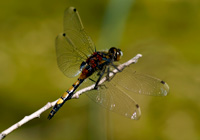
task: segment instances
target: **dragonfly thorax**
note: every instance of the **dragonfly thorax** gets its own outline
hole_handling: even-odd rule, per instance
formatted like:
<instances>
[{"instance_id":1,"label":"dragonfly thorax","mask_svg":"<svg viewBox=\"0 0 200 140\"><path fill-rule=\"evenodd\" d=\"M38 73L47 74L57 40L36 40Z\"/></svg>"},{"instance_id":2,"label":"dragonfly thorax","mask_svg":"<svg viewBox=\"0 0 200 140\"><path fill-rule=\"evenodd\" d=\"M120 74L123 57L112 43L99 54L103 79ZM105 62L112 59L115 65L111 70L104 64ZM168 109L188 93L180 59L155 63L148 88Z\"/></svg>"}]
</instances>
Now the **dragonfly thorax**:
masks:
<instances>
[{"instance_id":1,"label":"dragonfly thorax","mask_svg":"<svg viewBox=\"0 0 200 140\"><path fill-rule=\"evenodd\" d=\"M87 62L83 62L81 65L82 68L86 66L87 65L88 65L95 69L99 69L102 70L102 68L106 65L108 65L114 61L119 61L121 58L123 54L121 50L114 47L111 47L108 52L102 52L104 51L100 52L102 51L98 52L94 52L86 61Z\"/></svg>"},{"instance_id":2,"label":"dragonfly thorax","mask_svg":"<svg viewBox=\"0 0 200 140\"><path fill-rule=\"evenodd\" d=\"M108 52L108 53L110 57L113 61L119 61L123 55L122 51L121 50L114 47L111 47Z\"/></svg>"}]
</instances>

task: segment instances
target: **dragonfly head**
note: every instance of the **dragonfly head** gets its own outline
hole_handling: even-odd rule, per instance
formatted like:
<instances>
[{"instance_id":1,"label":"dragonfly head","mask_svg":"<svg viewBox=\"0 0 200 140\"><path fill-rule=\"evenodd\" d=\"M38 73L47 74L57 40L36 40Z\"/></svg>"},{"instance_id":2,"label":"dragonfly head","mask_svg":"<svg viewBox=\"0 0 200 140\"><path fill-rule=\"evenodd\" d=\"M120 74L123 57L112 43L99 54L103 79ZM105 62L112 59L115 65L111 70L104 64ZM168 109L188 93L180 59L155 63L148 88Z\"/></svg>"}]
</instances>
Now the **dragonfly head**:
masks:
<instances>
[{"instance_id":1,"label":"dragonfly head","mask_svg":"<svg viewBox=\"0 0 200 140\"><path fill-rule=\"evenodd\" d=\"M115 61L119 61L123 55L122 51L121 50L114 47L111 47L108 52L110 57Z\"/></svg>"}]
</instances>

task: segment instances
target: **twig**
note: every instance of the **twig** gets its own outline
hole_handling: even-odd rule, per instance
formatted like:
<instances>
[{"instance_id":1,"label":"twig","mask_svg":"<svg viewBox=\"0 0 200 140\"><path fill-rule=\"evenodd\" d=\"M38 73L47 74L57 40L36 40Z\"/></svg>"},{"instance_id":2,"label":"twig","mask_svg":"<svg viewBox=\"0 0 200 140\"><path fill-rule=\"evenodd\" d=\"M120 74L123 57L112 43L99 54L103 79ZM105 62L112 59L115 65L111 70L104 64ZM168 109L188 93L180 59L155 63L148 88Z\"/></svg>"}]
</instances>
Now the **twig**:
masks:
<instances>
[{"instance_id":1,"label":"twig","mask_svg":"<svg viewBox=\"0 0 200 140\"><path fill-rule=\"evenodd\" d=\"M56 104L57 100L56 101L50 102L49 102L44 106L40 109L28 116L26 116L21 120L7 129L0 133L0 140L1 140L10 133L14 130L18 128L24 124L35 118L39 118L41 114L47 110L52 107ZM117 67L120 70L122 70L126 67L137 62L140 57L142 57L142 55L141 54L137 54L137 55L128 61L122 64ZM85 92L89 91L93 89L94 89L95 84L94 84L90 86L89 86L78 91L71 97L73 98L77 98L75 99L79 98L79 96ZM109 77L111 77L115 74L119 72L118 71L117 69L114 69L109 75ZM100 85L106 81L106 77L104 77L104 78L100 80L99 85Z\"/></svg>"}]
</instances>

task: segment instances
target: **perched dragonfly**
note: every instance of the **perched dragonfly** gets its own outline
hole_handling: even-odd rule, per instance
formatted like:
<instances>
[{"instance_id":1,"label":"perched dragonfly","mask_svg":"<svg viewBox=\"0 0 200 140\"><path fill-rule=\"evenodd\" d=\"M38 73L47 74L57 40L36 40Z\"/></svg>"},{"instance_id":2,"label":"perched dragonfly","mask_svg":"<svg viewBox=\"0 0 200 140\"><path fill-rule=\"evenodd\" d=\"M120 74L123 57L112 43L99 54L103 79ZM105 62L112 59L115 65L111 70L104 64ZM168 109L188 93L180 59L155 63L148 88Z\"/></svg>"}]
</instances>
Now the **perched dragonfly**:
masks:
<instances>
[{"instance_id":1,"label":"perched dragonfly","mask_svg":"<svg viewBox=\"0 0 200 140\"><path fill-rule=\"evenodd\" d=\"M77 10L73 7L69 7L69 8L65 10L64 19L64 33L57 36L56 41L56 46L57 62L60 69L67 77L74 77L80 74L80 75L76 81L58 100L56 104L51 111L47 119L51 119L55 114L63 105L67 100L71 99L75 91L78 87L82 88L95 83L94 90L88 91L86 94L93 100L107 109L118 113L122 115L131 119L139 119L141 114L139 106L127 93L130 91L134 93L144 94L156 96L165 96L169 93L169 88L167 84L163 81L153 77L146 75L138 74L130 68L126 68L121 72L117 67L116 62L119 61L123 54L121 50L112 46L108 51L97 51L95 46L92 40L85 31L79 15ZM120 72L112 77L109 77L110 72L114 69L116 69ZM106 76L106 81L103 85L99 85L99 81Z\"/></svg>"}]
</instances>

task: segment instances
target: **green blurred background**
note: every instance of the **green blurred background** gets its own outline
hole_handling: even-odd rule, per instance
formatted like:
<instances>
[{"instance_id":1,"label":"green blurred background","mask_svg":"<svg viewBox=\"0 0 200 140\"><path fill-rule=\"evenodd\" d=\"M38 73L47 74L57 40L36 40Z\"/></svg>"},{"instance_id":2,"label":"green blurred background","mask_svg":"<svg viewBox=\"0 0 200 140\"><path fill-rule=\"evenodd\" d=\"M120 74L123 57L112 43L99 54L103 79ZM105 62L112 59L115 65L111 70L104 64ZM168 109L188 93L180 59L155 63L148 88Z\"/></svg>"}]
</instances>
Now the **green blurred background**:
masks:
<instances>
[{"instance_id":1,"label":"green blurred background","mask_svg":"<svg viewBox=\"0 0 200 140\"><path fill-rule=\"evenodd\" d=\"M200 0L162 0L158 1L154 0L98 0L94 1L88 0L62 0L58 1L48 0L36 0L32 1L18 0L10 0L6 1L1 1L0 11L0 105L1 109L0 122L0 131L3 131L24 117L34 112L48 102L56 100L65 90L71 86L75 79L69 79L62 74L58 68L56 63L55 46L55 37L63 31L63 22L64 10L71 5L77 8L87 31L97 45L100 50L103 44L108 48L112 45L119 47L124 51L123 62L139 53L144 55L134 67L137 71L157 77L166 81L170 87L170 94L166 97L156 97L140 95L131 95L139 103L142 113L141 119L137 121L128 119L115 113L111 113L100 107L84 95L77 100L72 100L66 103L51 121L47 120L49 110L42 114L40 118L32 120L6 137L7 140L55 140L59 139L80 140L100 140L111 139L118 140L122 139L127 140L133 139L138 140L175 140L179 139L184 140L200 140L200 84L200 7Z\"/></svg>"}]
</instances>

